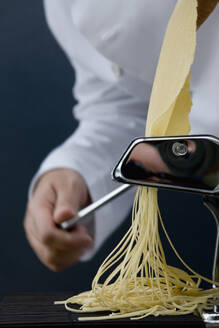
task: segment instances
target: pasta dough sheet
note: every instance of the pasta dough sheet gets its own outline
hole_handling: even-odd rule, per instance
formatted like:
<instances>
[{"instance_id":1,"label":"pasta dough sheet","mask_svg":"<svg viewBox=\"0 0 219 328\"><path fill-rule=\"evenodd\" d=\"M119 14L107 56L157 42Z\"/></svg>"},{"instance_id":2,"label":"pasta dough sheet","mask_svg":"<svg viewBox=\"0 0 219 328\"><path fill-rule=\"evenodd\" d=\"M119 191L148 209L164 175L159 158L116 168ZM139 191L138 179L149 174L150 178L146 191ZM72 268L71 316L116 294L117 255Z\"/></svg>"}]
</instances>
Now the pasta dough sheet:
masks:
<instances>
[{"instance_id":1,"label":"pasta dough sheet","mask_svg":"<svg viewBox=\"0 0 219 328\"><path fill-rule=\"evenodd\" d=\"M146 128L146 136L158 136L188 134L189 130L189 121L188 116L191 106L191 97L189 91L189 74L194 58L196 43L197 0L183 1L178 1L168 25L164 39L159 61L156 72L149 107Z\"/></svg>"}]
</instances>

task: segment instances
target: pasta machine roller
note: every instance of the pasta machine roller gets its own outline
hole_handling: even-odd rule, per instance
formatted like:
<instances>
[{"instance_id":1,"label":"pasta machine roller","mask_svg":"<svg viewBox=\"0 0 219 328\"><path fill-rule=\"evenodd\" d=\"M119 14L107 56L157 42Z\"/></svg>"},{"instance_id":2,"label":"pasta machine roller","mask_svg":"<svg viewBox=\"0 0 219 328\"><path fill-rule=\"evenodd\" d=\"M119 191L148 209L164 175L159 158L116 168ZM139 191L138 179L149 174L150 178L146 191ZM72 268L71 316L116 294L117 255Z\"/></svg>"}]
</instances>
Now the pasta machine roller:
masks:
<instances>
[{"instance_id":1,"label":"pasta machine roller","mask_svg":"<svg viewBox=\"0 0 219 328\"><path fill-rule=\"evenodd\" d=\"M191 136L138 138L132 142L119 161L112 173L113 179L129 185L138 185L170 189L198 193L203 195L203 201L205 205L211 212L216 222L217 230L216 244L214 258L212 278L214 281L219 282L219 139L213 136L207 135L191 135ZM219 326L219 299L216 306L210 311L206 311L202 313L202 317L206 325Z\"/></svg>"}]
</instances>

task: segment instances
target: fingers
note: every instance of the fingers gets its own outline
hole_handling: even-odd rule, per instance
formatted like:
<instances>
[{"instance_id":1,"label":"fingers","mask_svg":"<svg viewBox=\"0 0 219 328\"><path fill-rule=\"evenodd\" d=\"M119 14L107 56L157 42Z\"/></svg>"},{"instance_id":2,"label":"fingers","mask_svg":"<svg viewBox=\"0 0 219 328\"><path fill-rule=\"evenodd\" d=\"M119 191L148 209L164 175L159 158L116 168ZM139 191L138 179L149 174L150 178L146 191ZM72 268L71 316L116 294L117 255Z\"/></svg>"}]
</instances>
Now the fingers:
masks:
<instances>
[{"instance_id":1,"label":"fingers","mask_svg":"<svg viewBox=\"0 0 219 328\"><path fill-rule=\"evenodd\" d=\"M41 243L47 247L56 249L57 250L66 250L66 251L70 248L87 248L91 246L92 240L87 231L85 227L78 225L71 231L67 231L57 228L57 227L51 216L51 214L48 210L48 208L39 203L35 203L32 209L36 206L37 212L37 217L35 217L36 210L28 211L27 214L27 218L25 219L26 225L26 230L30 230L33 236Z\"/></svg>"},{"instance_id":2,"label":"fingers","mask_svg":"<svg viewBox=\"0 0 219 328\"><path fill-rule=\"evenodd\" d=\"M56 271L61 270L77 262L86 249L92 246L92 239L84 226L78 225L70 232L58 228L57 223L61 222L74 216L80 208L81 204L85 202L86 196L83 192L87 192L86 186L83 180L80 181L80 177L69 170L59 170L55 170L43 177L38 185L34 194L29 202L24 222L24 226L27 237L32 247L41 261L49 268Z\"/></svg>"},{"instance_id":3,"label":"fingers","mask_svg":"<svg viewBox=\"0 0 219 328\"><path fill-rule=\"evenodd\" d=\"M81 256L82 256L86 249L80 248L79 247L76 251L71 249L67 251L60 251L58 250L45 248L44 245L39 242L35 237L35 236L30 233L27 237L32 247L32 248L36 250L36 254L41 262L46 266L53 271L57 272L63 270L72 265L76 263Z\"/></svg>"}]
</instances>

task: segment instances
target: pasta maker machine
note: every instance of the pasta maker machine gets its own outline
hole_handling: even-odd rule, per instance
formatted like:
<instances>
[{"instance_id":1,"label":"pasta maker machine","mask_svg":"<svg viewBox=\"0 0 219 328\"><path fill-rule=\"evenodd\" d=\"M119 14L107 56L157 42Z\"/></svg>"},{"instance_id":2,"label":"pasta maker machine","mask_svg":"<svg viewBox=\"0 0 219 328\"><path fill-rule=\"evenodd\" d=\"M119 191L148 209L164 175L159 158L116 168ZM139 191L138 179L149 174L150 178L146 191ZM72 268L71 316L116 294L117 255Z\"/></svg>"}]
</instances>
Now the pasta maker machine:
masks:
<instances>
[{"instance_id":1,"label":"pasta maker machine","mask_svg":"<svg viewBox=\"0 0 219 328\"><path fill-rule=\"evenodd\" d=\"M113 179L129 185L138 185L198 193L202 195L204 204L211 212L216 222L217 229L215 250L212 274L212 280L219 283L219 139L213 136L207 135L190 135L192 136L138 138L133 141L122 156L112 173ZM219 327L219 298L216 306L210 311L206 311L202 313L202 317L207 326Z\"/></svg>"},{"instance_id":2,"label":"pasta maker machine","mask_svg":"<svg viewBox=\"0 0 219 328\"><path fill-rule=\"evenodd\" d=\"M202 195L204 204L210 211L215 220L217 229L215 250L212 274L212 281L219 282L219 138L208 135L189 135L191 136L163 137L142 137L134 139L122 156L112 173L112 178L117 181L122 183L122 185L100 199L78 212L77 216L71 219L61 223L61 228L68 230L73 228L76 223L123 193L134 185L138 185L197 193ZM203 320L207 326L219 327L219 298L217 304L211 311L206 311L202 313Z\"/></svg>"}]
</instances>

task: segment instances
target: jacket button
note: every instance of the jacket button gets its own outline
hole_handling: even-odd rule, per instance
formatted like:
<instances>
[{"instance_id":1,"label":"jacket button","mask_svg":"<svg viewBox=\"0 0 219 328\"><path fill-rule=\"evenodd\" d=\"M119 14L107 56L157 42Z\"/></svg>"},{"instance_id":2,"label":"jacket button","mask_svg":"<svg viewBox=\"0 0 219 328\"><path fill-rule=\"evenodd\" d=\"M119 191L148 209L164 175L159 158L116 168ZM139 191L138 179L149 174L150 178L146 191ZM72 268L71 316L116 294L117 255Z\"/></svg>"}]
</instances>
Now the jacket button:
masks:
<instances>
[{"instance_id":1,"label":"jacket button","mask_svg":"<svg viewBox=\"0 0 219 328\"><path fill-rule=\"evenodd\" d=\"M124 72L122 68L117 65L118 64L113 63L111 67L112 67L112 70L116 77L118 78L122 76L123 76Z\"/></svg>"}]
</instances>

